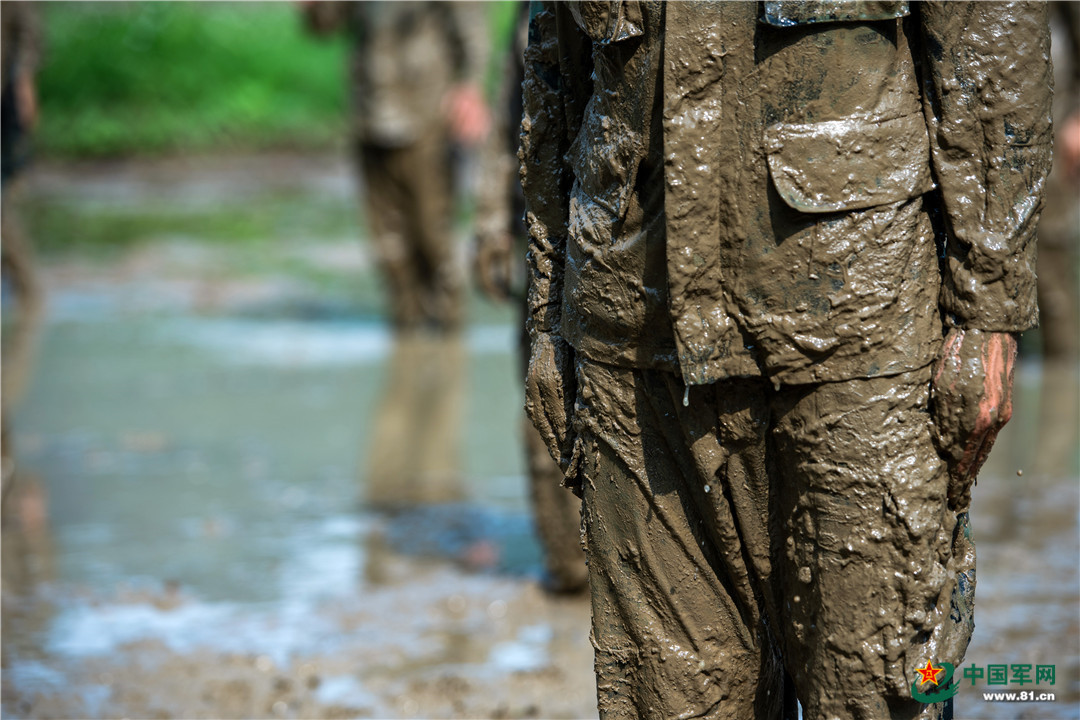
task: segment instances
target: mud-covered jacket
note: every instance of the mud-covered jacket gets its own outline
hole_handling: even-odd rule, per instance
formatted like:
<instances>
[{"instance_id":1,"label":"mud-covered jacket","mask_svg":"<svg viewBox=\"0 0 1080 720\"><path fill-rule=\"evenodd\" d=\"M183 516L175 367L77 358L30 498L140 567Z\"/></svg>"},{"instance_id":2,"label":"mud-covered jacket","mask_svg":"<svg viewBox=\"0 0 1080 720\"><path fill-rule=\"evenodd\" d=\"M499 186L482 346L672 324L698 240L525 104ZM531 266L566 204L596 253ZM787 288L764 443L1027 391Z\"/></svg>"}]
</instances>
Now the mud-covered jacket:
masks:
<instances>
[{"instance_id":1,"label":"mud-covered jacket","mask_svg":"<svg viewBox=\"0 0 1080 720\"><path fill-rule=\"evenodd\" d=\"M353 131L360 140L388 146L410 144L444 118L442 106L447 92L453 84L467 81L482 84L486 68L488 43L486 17L482 6L473 2L428 2L371 1L367 2L316 2L309 7L309 22L316 31L325 32L345 28L353 45L350 63L350 73Z\"/></svg>"},{"instance_id":2,"label":"mud-covered jacket","mask_svg":"<svg viewBox=\"0 0 1080 720\"><path fill-rule=\"evenodd\" d=\"M786 384L895 374L927 365L940 349L943 325L994 331L1022 331L1035 325L1034 235L1051 154L1051 75L1046 10L1042 4L923 2L658 2L627 0L544 4L534 12L526 58L521 158L530 234L530 331L560 335L587 358L615 364L672 369L694 384L762 373Z\"/></svg>"}]
</instances>

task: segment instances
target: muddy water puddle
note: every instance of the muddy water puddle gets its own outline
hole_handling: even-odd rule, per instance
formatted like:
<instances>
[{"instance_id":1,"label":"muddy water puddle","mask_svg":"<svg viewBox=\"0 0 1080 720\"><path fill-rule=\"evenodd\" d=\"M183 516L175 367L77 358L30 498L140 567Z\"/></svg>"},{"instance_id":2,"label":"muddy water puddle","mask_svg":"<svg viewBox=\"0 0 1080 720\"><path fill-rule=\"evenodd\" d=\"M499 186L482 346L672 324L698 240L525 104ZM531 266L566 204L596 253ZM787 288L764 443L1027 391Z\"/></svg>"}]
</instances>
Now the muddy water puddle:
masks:
<instances>
[{"instance_id":1,"label":"muddy water puddle","mask_svg":"<svg viewBox=\"0 0 1080 720\"><path fill-rule=\"evenodd\" d=\"M591 714L592 693L586 605L582 599L551 600L540 591L541 559L528 511L518 431L521 400L515 377L514 334L509 325L474 325L464 332L463 394L453 499L433 504L412 502L376 511L366 501L367 464L379 406L394 389L386 384L396 341L382 323L361 321L308 322L126 313L106 296L95 303L60 293L43 339L34 384L21 410L16 431L19 478L4 535L4 715L13 717L226 716L521 716L543 711L568 717ZM573 692L547 697L538 688L566 682L567 663L576 664ZM192 676L185 686L163 676L178 672Z\"/></svg>"}]
</instances>

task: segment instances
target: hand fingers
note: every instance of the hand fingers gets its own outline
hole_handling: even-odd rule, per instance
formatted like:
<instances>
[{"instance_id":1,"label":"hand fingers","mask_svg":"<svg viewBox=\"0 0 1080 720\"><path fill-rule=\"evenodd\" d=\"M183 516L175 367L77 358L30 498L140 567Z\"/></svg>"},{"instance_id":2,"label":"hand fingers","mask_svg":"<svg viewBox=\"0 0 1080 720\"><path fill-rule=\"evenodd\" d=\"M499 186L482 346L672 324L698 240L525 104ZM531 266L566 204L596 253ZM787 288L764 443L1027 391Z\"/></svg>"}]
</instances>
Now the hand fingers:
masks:
<instances>
[{"instance_id":1,"label":"hand fingers","mask_svg":"<svg viewBox=\"0 0 1080 720\"><path fill-rule=\"evenodd\" d=\"M565 436L566 419L560 395L543 376L544 371L531 365L526 380L526 411L548 449L549 453L557 462L561 462L562 450L560 444L560 438Z\"/></svg>"},{"instance_id":2,"label":"hand fingers","mask_svg":"<svg viewBox=\"0 0 1080 720\"><path fill-rule=\"evenodd\" d=\"M995 335L984 346L981 355L984 379L982 392L979 397L975 424L971 435L965 444L964 456L959 469L962 476L977 472L985 460L999 431L1010 420L1012 413L1012 378L1015 360L1015 344L1004 340L1005 336Z\"/></svg>"}]
</instances>

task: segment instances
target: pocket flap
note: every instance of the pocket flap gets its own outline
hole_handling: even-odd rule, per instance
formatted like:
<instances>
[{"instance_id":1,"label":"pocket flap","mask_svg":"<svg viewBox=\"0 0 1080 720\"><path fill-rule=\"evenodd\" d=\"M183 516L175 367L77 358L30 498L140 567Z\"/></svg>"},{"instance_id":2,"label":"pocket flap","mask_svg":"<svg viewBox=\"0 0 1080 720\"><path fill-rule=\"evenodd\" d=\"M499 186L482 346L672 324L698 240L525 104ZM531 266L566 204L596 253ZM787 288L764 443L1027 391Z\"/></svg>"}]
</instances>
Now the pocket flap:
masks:
<instances>
[{"instance_id":1,"label":"pocket flap","mask_svg":"<svg viewBox=\"0 0 1080 720\"><path fill-rule=\"evenodd\" d=\"M767 128L765 142L770 174L779 194L790 207L805 213L821 213L855 210L901 201L929 191L934 185L930 169L929 140L923 116L914 114L886 121L874 121L854 118L816 123L780 123Z\"/></svg>"},{"instance_id":2,"label":"pocket flap","mask_svg":"<svg viewBox=\"0 0 1080 720\"><path fill-rule=\"evenodd\" d=\"M809 1L789 0L766 0L764 4L763 21L768 24L779 27L784 27L827 22L859 22L893 19L906 16L910 13L908 2L883 0L813 0Z\"/></svg>"}]
</instances>

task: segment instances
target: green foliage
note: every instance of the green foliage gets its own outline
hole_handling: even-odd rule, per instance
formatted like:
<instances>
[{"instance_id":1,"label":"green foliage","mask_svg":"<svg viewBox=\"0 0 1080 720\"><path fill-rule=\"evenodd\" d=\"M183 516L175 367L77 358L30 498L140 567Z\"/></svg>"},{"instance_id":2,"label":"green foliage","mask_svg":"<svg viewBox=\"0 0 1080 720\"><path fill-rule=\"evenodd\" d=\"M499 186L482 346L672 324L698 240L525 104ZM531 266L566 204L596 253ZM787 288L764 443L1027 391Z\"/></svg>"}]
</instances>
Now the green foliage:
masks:
<instances>
[{"instance_id":1,"label":"green foliage","mask_svg":"<svg viewBox=\"0 0 1080 720\"><path fill-rule=\"evenodd\" d=\"M45 63L39 79L42 110L37 146L47 153L69 155L112 155L125 153L260 147L270 145L319 146L341 136L345 126L345 38L319 39L306 34L298 7L292 3L141 2L137 3L60 2L42 4L46 31Z\"/></svg>"}]
</instances>

